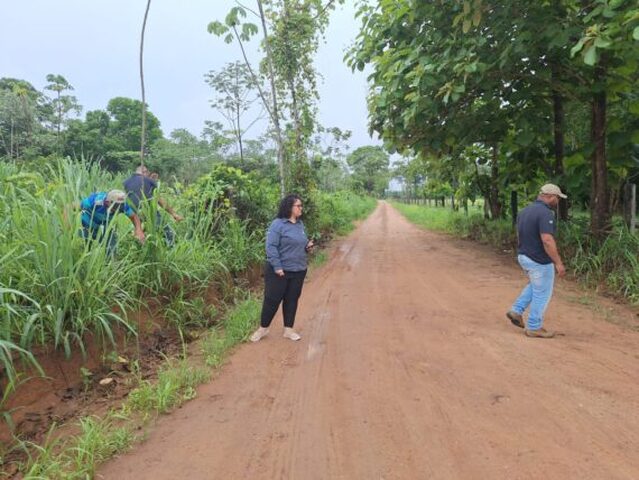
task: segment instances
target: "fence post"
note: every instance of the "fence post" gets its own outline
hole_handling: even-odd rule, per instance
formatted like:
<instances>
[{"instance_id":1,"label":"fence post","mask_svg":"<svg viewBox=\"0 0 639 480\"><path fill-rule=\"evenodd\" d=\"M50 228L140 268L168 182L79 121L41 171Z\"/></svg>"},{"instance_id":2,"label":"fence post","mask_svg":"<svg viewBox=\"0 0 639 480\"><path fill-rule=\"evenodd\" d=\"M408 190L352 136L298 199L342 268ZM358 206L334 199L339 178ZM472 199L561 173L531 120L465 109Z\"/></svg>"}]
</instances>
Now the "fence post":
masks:
<instances>
[{"instance_id":1,"label":"fence post","mask_svg":"<svg viewBox=\"0 0 639 480\"><path fill-rule=\"evenodd\" d=\"M511 191L511 196L510 203L511 211L512 225L515 226L517 221L518 209L518 195L516 191Z\"/></svg>"}]
</instances>

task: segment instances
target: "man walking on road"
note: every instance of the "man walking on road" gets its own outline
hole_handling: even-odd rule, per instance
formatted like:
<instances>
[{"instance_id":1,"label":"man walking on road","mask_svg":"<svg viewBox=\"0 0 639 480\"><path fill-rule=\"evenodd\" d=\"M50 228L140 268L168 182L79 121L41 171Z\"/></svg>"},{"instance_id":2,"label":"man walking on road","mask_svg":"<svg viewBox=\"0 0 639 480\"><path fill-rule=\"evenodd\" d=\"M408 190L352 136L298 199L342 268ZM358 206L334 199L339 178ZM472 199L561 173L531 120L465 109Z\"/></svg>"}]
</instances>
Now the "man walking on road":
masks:
<instances>
[{"instance_id":1,"label":"man walking on road","mask_svg":"<svg viewBox=\"0 0 639 480\"><path fill-rule=\"evenodd\" d=\"M557 207L560 197L566 199L566 195L562 193L559 187L553 184L547 184L542 187L536 201L529 205L520 212L517 219L518 241L518 262L530 280L506 315L514 325L524 329L525 334L529 337L544 338L554 338L555 333L543 328L543 317L552 295L555 272L555 268L560 277L565 275L565 268L562 261L555 241L556 227L556 221L553 209ZM527 324L523 321L523 313L530 305L530 309Z\"/></svg>"}]
</instances>

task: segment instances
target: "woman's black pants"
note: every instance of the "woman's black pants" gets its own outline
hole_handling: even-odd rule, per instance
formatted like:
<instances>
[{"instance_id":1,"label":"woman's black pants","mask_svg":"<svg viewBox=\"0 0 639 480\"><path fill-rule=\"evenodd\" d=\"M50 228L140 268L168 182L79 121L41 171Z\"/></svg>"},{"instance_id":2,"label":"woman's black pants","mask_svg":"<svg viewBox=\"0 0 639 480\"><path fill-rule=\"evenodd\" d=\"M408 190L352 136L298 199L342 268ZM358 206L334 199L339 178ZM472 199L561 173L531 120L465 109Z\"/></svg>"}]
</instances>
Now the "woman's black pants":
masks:
<instances>
[{"instance_id":1,"label":"woman's black pants","mask_svg":"<svg viewBox=\"0 0 639 480\"><path fill-rule=\"evenodd\" d=\"M292 328L294 324L299 299L302 291L306 270L295 272L286 271L283 277L276 275L271 265L267 264L264 269L265 290L261 316L261 327L265 328L269 327L281 303L282 307L285 327Z\"/></svg>"}]
</instances>

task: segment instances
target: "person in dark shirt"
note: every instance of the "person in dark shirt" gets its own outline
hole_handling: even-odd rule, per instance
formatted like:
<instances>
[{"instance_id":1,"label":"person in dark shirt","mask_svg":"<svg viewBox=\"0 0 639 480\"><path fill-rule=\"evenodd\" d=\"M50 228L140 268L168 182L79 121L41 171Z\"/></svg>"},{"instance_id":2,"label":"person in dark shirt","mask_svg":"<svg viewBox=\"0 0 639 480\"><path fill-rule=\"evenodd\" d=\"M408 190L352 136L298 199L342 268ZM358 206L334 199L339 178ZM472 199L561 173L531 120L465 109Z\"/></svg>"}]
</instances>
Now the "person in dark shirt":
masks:
<instances>
[{"instance_id":1,"label":"person in dark shirt","mask_svg":"<svg viewBox=\"0 0 639 480\"><path fill-rule=\"evenodd\" d=\"M555 240L556 228L556 221L553 209L557 207L560 198L567 198L556 185L548 184L542 186L536 201L529 205L520 212L517 219L518 243L518 262L530 280L506 315L514 325L524 329L525 334L530 337L543 338L554 338L555 333L543 328L543 316L552 296L554 281L555 269L560 277L565 275L565 268L562 261ZM530 307L527 325L523 318L524 311Z\"/></svg>"},{"instance_id":2,"label":"person in dark shirt","mask_svg":"<svg viewBox=\"0 0 639 480\"><path fill-rule=\"evenodd\" d=\"M313 247L313 241L308 239L301 219L303 206L301 198L296 195L288 195L281 201L277 217L271 224L268 230L266 242L266 249L267 261L264 268L264 276L265 288L261 317L260 327L251 335L250 340L256 342L268 334L270 325L281 303L282 305L284 324L284 337L297 342L301 337L293 328L298 304L307 270L307 254Z\"/></svg>"},{"instance_id":3,"label":"person in dark shirt","mask_svg":"<svg viewBox=\"0 0 639 480\"><path fill-rule=\"evenodd\" d=\"M158 186L157 181L151 178L149 170L143 165L139 165L134 174L124 181L123 185L132 206L136 212L140 212L141 205L145 202L152 199ZM175 234L172 228L167 223L163 221L162 217L158 211L156 218L157 225L162 227L167 245L173 246L175 239ZM175 221L183 221L182 217L176 213L166 201L160 197L156 197L157 203L173 217Z\"/></svg>"}]
</instances>

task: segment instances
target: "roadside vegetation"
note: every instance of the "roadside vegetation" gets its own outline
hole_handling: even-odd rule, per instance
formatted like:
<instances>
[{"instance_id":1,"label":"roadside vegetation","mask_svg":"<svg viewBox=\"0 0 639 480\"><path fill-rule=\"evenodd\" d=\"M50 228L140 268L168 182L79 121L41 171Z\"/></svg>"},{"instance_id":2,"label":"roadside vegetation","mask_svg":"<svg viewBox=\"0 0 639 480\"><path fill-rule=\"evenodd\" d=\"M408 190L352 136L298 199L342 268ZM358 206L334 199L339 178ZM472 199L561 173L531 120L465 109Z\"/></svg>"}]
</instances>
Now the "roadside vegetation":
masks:
<instances>
[{"instance_id":1,"label":"roadside vegetation","mask_svg":"<svg viewBox=\"0 0 639 480\"><path fill-rule=\"evenodd\" d=\"M511 249L515 242L512 224L518 210L534 199L542 184L555 183L570 197L560 202L558 210L560 249L564 260L577 279L634 302L639 302L636 223L636 186L639 175L639 6L631 0L580 2L565 0L553 2L466 0L455 2L421 2L398 0L393 2L367 1L359 3L360 32L346 59L354 70L370 71L369 114L371 131L377 133L386 146L402 156L393 173L403 186L401 196L408 201L451 206L448 210L399 205L407 216L432 227ZM482 205L482 212L474 212L470 205Z\"/></svg>"},{"instance_id":2,"label":"roadside vegetation","mask_svg":"<svg viewBox=\"0 0 639 480\"><path fill-rule=\"evenodd\" d=\"M103 244L85 242L80 236L79 214L71 209L74 202L91 191L119 186L125 176L104 171L98 165L58 158L42 172L10 163L0 163L0 204L4 214L0 225L1 291L0 356L3 392L0 409L6 427L13 430L12 411L5 406L17 386L29 384L26 375L40 375L38 360L46 360L47 352L58 349L70 355L82 353L97 343L107 356L127 344L136 345L145 329L130 315L154 302L161 304L160 312L169 327L182 338L182 354L175 358L168 357L153 380L145 380L135 372L136 358L132 352L131 389L124 406L103 417L82 418L79 435L63 441L57 433L50 433L44 446L20 440L0 451L0 460L13 452L26 452L28 460L20 465L25 478L84 478L92 475L95 464L128 446L138 434L128 422L139 417L145 420L169 411L196 395L196 386L210 378L210 369L220 367L231 348L248 337L259 317L260 299L251 297L250 286L242 275L263 262L265 229L276 211L279 195L276 184L222 163L213 167L210 172L188 186L175 183L168 188L162 185L160 193L185 219L173 224L178 242L171 248L165 242L161 225L145 222L147 238L143 245L132 239L127 218L115 220L110 227L119 239L116 257L108 257ZM348 232L354 220L365 217L377 205L375 199L344 190L331 193L316 192L307 231L325 244L332 236ZM197 338L203 361L199 364L187 359L188 341ZM214 305L204 299L212 288L216 293L218 301ZM156 203L151 204L145 218L155 218Z\"/></svg>"},{"instance_id":3,"label":"roadside vegetation","mask_svg":"<svg viewBox=\"0 0 639 480\"><path fill-rule=\"evenodd\" d=\"M558 244L569 275L587 286L634 303L639 302L639 238L630 232L621 218L613 218L613 232L602 242L595 241L589 233L589 221L586 213L574 215L569 221L558 223ZM409 221L426 228L447 233L496 247L503 250L516 251L517 242L516 231L510 219L489 220L485 218L482 209L478 207L471 208L468 213L447 208L422 205L410 205L396 200L393 204Z\"/></svg>"}]
</instances>

